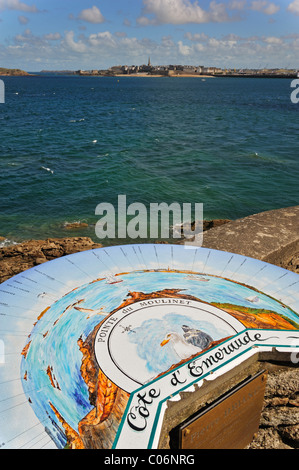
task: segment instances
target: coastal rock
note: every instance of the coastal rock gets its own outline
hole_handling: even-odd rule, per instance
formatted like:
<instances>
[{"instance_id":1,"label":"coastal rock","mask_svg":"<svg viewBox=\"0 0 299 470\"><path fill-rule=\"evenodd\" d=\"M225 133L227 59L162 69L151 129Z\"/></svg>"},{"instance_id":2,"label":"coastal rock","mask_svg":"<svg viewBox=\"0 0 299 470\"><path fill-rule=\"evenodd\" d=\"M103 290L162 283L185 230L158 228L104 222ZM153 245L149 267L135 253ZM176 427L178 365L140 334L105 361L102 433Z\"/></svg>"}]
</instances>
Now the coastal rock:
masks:
<instances>
[{"instance_id":1,"label":"coastal rock","mask_svg":"<svg viewBox=\"0 0 299 470\"><path fill-rule=\"evenodd\" d=\"M0 76L29 76L32 75L23 70L18 69L14 69L0 68Z\"/></svg>"},{"instance_id":2,"label":"coastal rock","mask_svg":"<svg viewBox=\"0 0 299 470\"><path fill-rule=\"evenodd\" d=\"M47 258L45 257L38 257L40 258L36 258L34 262L34 266L35 264L36 266L45 263L43 262L47 262Z\"/></svg>"},{"instance_id":3,"label":"coastal rock","mask_svg":"<svg viewBox=\"0 0 299 470\"><path fill-rule=\"evenodd\" d=\"M299 411L298 407L299 395L299 379L298 368L267 364L268 372L269 372L265 394L265 398L260 423L259 431L252 442L248 447L250 449L295 449L299 448Z\"/></svg>"},{"instance_id":4,"label":"coastal rock","mask_svg":"<svg viewBox=\"0 0 299 470\"><path fill-rule=\"evenodd\" d=\"M299 273L299 252L296 252L286 259L284 263L286 269L288 269L294 272Z\"/></svg>"},{"instance_id":5,"label":"coastal rock","mask_svg":"<svg viewBox=\"0 0 299 470\"><path fill-rule=\"evenodd\" d=\"M282 450L283 449L292 449L292 447L285 444L281 438L279 433L275 430L271 428L267 429L260 429L260 430L251 445L246 448L249 449L270 449L274 450L278 449Z\"/></svg>"},{"instance_id":6,"label":"coastal rock","mask_svg":"<svg viewBox=\"0 0 299 470\"><path fill-rule=\"evenodd\" d=\"M232 221L229 219L213 219L211 220L203 220L202 222L202 231L205 232L213 228L219 227L228 223ZM200 231L196 229L198 225L200 229L201 228L201 224L197 221L193 221L191 224L191 230L192 231L188 230L188 225L184 227L184 225L181 225L180 230L181 235L183 236L187 236L187 238L190 233L191 237L194 233L199 233Z\"/></svg>"},{"instance_id":7,"label":"coastal rock","mask_svg":"<svg viewBox=\"0 0 299 470\"><path fill-rule=\"evenodd\" d=\"M18 244L0 247L0 284L17 274L38 265L57 258L74 253L101 247L102 245L94 242L88 237L68 237L64 238L51 238L44 240L29 240ZM212 228L216 228L231 221L224 219L216 219L203 222L203 230L206 231ZM87 228L88 224L80 222L74 222L65 224L65 228L70 229ZM1 237L0 241L6 240L6 237ZM195 222L192 225L192 230L194 230Z\"/></svg>"},{"instance_id":8,"label":"coastal rock","mask_svg":"<svg viewBox=\"0 0 299 470\"><path fill-rule=\"evenodd\" d=\"M0 248L0 284L17 274L40 264L63 256L83 251L101 247L103 245L94 243L89 237L71 237L67 238L56 238L44 240L31 240L15 245Z\"/></svg>"},{"instance_id":9,"label":"coastal rock","mask_svg":"<svg viewBox=\"0 0 299 470\"><path fill-rule=\"evenodd\" d=\"M267 211L236 220L230 222L226 225L213 228L204 234L203 247L235 253L264 261L297 272L299 272L299 206L295 206L281 209Z\"/></svg>"},{"instance_id":10,"label":"coastal rock","mask_svg":"<svg viewBox=\"0 0 299 470\"><path fill-rule=\"evenodd\" d=\"M204 220L203 223L203 231L206 231L211 229L217 227L224 225L232 221L229 219L214 219L212 220ZM192 226L192 229L194 224L194 223L190 225Z\"/></svg>"},{"instance_id":11,"label":"coastal rock","mask_svg":"<svg viewBox=\"0 0 299 470\"><path fill-rule=\"evenodd\" d=\"M79 222L74 222L72 223L66 223L64 226L65 228L69 230L74 229L87 228L88 226L88 224L87 223Z\"/></svg>"}]
</instances>

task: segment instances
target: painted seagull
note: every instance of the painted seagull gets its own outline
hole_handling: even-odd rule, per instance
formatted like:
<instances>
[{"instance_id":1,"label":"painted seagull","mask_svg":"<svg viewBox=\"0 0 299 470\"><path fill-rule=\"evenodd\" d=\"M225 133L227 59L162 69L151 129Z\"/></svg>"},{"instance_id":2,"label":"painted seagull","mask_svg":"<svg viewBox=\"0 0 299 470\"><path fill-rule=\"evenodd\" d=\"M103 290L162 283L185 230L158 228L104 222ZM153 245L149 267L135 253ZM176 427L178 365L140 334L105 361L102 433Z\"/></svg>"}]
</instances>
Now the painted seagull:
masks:
<instances>
[{"instance_id":1,"label":"painted seagull","mask_svg":"<svg viewBox=\"0 0 299 470\"><path fill-rule=\"evenodd\" d=\"M202 331L197 329L191 328L185 325L181 325L184 332L183 336L186 341L199 348L202 350L208 347L209 345L213 340L211 336L206 333Z\"/></svg>"},{"instance_id":2,"label":"painted seagull","mask_svg":"<svg viewBox=\"0 0 299 470\"><path fill-rule=\"evenodd\" d=\"M163 346L170 342L171 342L174 351L180 359L186 359L193 355L198 353L207 347L213 340L210 336L200 330L193 329L183 324L182 328L184 332L183 336L176 332L172 332L167 334L165 338L160 345Z\"/></svg>"},{"instance_id":3,"label":"painted seagull","mask_svg":"<svg viewBox=\"0 0 299 470\"><path fill-rule=\"evenodd\" d=\"M195 354L199 352L199 349L191 344L187 343L182 337L179 333L173 332L167 334L165 338L161 343L160 345L163 346L170 342L171 342L172 347L177 356L181 359L186 359Z\"/></svg>"}]
</instances>

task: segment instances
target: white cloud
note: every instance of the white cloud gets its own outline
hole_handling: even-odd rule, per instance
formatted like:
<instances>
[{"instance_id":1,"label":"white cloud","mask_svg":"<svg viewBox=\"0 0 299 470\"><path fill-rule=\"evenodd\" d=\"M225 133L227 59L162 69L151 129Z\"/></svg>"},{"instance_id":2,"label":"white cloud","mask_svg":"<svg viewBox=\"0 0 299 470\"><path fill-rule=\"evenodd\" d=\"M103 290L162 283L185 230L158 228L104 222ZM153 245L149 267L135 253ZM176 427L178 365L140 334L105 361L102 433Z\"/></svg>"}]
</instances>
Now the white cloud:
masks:
<instances>
[{"instance_id":1,"label":"white cloud","mask_svg":"<svg viewBox=\"0 0 299 470\"><path fill-rule=\"evenodd\" d=\"M209 21L214 22L219 22L219 23L223 22L230 21L230 18L226 10L226 7L224 3L218 3L215 1L211 1L210 6L210 12L208 12L209 17Z\"/></svg>"},{"instance_id":2,"label":"white cloud","mask_svg":"<svg viewBox=\"0 0 299 470\"><path fill-rule=\"evenodd\" d=\"M95 34L91 34L88 39L89 42L92 46L97 47L103 45L108 46L115 46L116 42L112 34L108 31L104 31L106 32L102 32Z\"/></svg>"},{"instance_id":3,"label":"white cloud","mask_svg":"<svg viewBox=\"0 0 299 470\"><path fill-rule=\"evenodd\" d=\"M254 36L250 37L231 34L220 36L203 33L186 32L183 39L175 40L170 36L165 36L158 40L152 40L146 37L142 38L106 31L90 34L81 34L77 35L72 31L67 31L62 35L55 31L35 36L29 28L22 33L15 36L14 41L7 45L0 45L0 61L9 64L16 64L26 70L56 69L84 69L105 68L119 64L136 65L146 63L149 55L155 65L165 65L173 63L195 65L218 66L223 68L234 67L256 67L267 63L268 67L280 67L286 60L291 67L296 67L294 57L298 56L299 50L299 34L291 34L283 36L275 35ZM38 69L34 65L38 60L40 65Z\"/></svg>"},{"instance_id":4,"label":"white cloud","mask_svg":"<svg viewBox=\"0 0 299 470\"><path fill-rule=\"evenodd\" d=\"M61 34L57 32L58 33L53 33L45 34L44 37L45 40L57 40L61 39Z\"/></svg>"},{"instance_id":5,"label":"white cloud","mask_svg":"<svg viewBox=\"0 0 299 470\"><path fill-rule=\"evenodd\" d=\"M32 13L38 12L37 6L33 5L29 5L25 3L18 0L0 0L0 10L14 10L26 12L34 12Z\"/></svg>"},{"instance_id":6,"label":"white cloud","mask_svg":"<svg viewBox=\"0 0 299 470\"><path fill-rule=\"evenodd\" d=\"M263 12L268 15L272 15L277 13L280 9L280 6L276 5L272 3L270 3L264 10Z\"/></svg>"},{"instance_id":7,"label":"white cloud","mask_svg":"<svg viewBox=\"0 0 299 470\"><path fill-rule=\"evenodd\" d=\"M294 15L299 15L299 0L295 0L291 3L290 3L287 9L290 12L296 14Z\"/></svg>"},{"instance_id":8,"label":"white cloud","mask_svg":"<svg viewBox=\"0 0 299 470\"><path fill-rule=\"evenodd\" d=\"M158 23L156 19L150 19L145 16L141 16L137 18L137 23L141 26L147 26L151 24L156 25L154 24L158 24Z\"/></svg>"},{"instance_id":9,"label":"white cloud","mask_svg":"<svg viewBox=\"0 0 299 470\"><path fill-rule=\"evenodd\" d=\"M241 13L249 8L249 9L260 12L267 15L272 15L276 13L280 10L280 6L269 0L252 0L250 4L248 0L231 0L227 2L223 2L216 0L212 0L209 5L209 8L205 9L201 7L198 1L194 0L143 0L143 6L142 13L137 19L137 23L141 26L165 24L171 24L175 25L195 23L195 24L210 23L220 23L239 20L241 19ZM298 4L298 0L293 3Z\"/></svg>"},{"instance_id":10,"label":"white cloud","mask_svg":"<svg viewBox=\"0 0 299 470\"><path fill-rule=\"evenodd\" d=\"M283 43L282 39L277 37L268 37L264 39L265 42L269 44L272 44L279 45Z\"/></svg>"},{"instance_id":11,"label":"white cloud","mask_svg":"<svg viewBox=\"0 0 299 470\"><path fill-rule=\"evenodd\" d=\"M100 10L95 6L92 7L87 9L82 10L78 17L80 19L91 23L98 24L105 22L105 19Z\"/></svg>"},{"instance_id":12,"label":"white cloud","mask_svg":"<svg viewBox=\"0 0 299 470\"><path fill-rule=\"evenodd\" d=\"M299 46L297 35L281 36L263 36L241 37L234 34L225 35L220 38L197 33L193 34L189 32L185 34L186 44L190 46L188 58L190 63L219 66L223 68L232 67L242 68L253 67L260 67L260 63L267 63L269 67L280 67L286 60L290 60L290 67L295 67L295 63L292 59L297 53Z\"/></svg>"},{"instance_id":13,"label":"white cloud","mask_svg":"<svg viewBox=\"0 0 299 470\"><path fill-rule=\"evenodd\" d=\"M129 19L125 18L123 21L123 25L129 27L131 27L131 21Z\"/></svg>"},{"instance_id":14,"label":"white cloud","mask_svg":"<svg viewBox=\"0 0 299 470\"><path fill-rule=\"evenodd\" d=\"M203 52L205 50L205 46L202 44L200 43L196 43L194 47L195 51L199 52Z\"/></svg>"},{"instance_id":15,"label":"white cloud","mask_svg":"<svg viewBox=\"0 0 299 470\"><path fill-rule=\"evenodd\" d=\"M280 9L280 6L270 2L267 0L253 0L251 4L251 8L252 10L261 12L265 14L270 15L277 13Z\"/></svg>"},{"instance_id":16,"label":"white cloud","mask_svg":"<svg viewBox=\"0 0 299 470\"><path fill-rule=\"evenodd\" d=\"M22 33L24 34L17 34L14 39L15 39L15 42L21 44L27 44L33 46L31 47L40 46L42 43L42 38L38 37L40 36L35 36L29 28L28 28Z\"/></svg>"},{"instance_id":17,"label":"white cloud","mask_svg":"<svg viewBox=\"0 0 299 470\"><path fill-rule=\"evenodd\" d=\"M30 20L26 17L22 15L21 14L18 18L19 23L23 25L27 24L29 21Z\"/></svg>"},{"instance_id":18,"label":"white cloud","mask_svg":"<svg viewBox=\"0 0 299 470\"><path fill-rule=\"evenodd\" d=\"M178 41L178 49L180 54L184 56L186 56L190 55L191 51L192 50L190 46L184 45L182 41Z\"/></svg>"},{"instance_id":19,"label":"white cloud","mask_svg":"<svg viewBox=\"0 0 299 470\"><path fill-rule=\"evenodd\" d=\"M142 15L137 20L138 24L143 26L151 24L180 24L197 23L220 22L229 21L230 19L226 10L226 6L222 3L218 3L214 0L210 4L210 10L207 11L200 7L197 1L192 3L191 0L143 0L143 6Z\"/></svg>"},{"instance_id":20,"label":"white cloud","mask_svg":"<svg viewBox=\"0 0 299 470\"><path fill-rule=\"evenodd\" d=\"M87 48L85 44L81 41L75 42L74 37L74 32L72 31L68 31L65 33L64 44L66 46L74 52L83 53L87 51Z\"/></svg>"},{"instance_id":21,"label":"white cloud","mask_svg":"<svg viewBox=\"0 0 299 470\"><path fill-rule=\"evenodd\" d=\"M163 36L162 38L162 42L161 44L165 49L172 48L174 46L174 42L171 37L172 36Z\"/></svg>"},{"instance_id":22,"label":"white cloud","mask_svg":"<svg viewBox=\"0 0 299 470\"><path fill-rule=\"evenodd\" d=\"M248 0L231 0L228 5L231 10L243 10L245 8L247 1Z\"/></svg>"},{"instance_id":23,"label":"white cloud","mask_svg":"<svg viewBox=\"0 0 299 470\"><path fill-rule=\"evenodd\" d=\"M188 31L185 35L185 37L191 41L204 41L208 40L209 36L208 36L204 33L198 33L192 34L189 32Z\"/></svg>"}]
</instances>

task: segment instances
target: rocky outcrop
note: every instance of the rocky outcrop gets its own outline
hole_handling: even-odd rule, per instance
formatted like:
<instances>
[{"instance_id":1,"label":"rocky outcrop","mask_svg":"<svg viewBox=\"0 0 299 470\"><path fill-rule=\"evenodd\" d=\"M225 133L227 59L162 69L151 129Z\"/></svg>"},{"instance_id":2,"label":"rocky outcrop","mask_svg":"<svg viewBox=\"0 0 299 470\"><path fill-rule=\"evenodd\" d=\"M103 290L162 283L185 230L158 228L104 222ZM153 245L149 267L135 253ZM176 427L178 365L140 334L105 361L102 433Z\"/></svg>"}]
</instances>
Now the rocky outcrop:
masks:
<instances>
[{"instance_id":1,"label":"rocky outcrop","mask_svg":"<svg viewBox=\"0 0 299 470\"><path fill-rule=\"evenodd\" d=\"M29 76L33 75L25 71L20 69L16 69L0 68L0 76Z\"/></svg>"},{"instance_id":2,"label":"rocky outcrop","mask_svg":"<svg viewBox=\"0 0 299 470\"><path fill-rule=\"evenodd\" d=\"M284 268L292 271L299 274L299 251L296 252L286 257L279 263L280 266Z\"/></svg>"},{"instance_id":3,"label":"rocky outcrop","mask_svg":"<svg viewBox=\"0 0 299 470\"><path fill-rule=\"evenodd\" d=\"M94 242L90 237L68 237L66 238L51 238L44 240L33 240L25 241L21 243L7 246L0 247L0 284L17 274L45 262L70 254L83 251L101 247L102 245ZM228 219L216 219L203 222L203 232L230 222ZM65 228L70 231L80 228L81 229L87 228L88 224L81 222L65 223ZM5 237L0 236L0 242L5 242ZM194 222L190 227L194 231L195 224Z\"/></svg>"},{"instance_id":4,"label":"rocky outcrop","mask_svg":"<svg viewBox=\"0 0 299 470\"><path fill-rule=\"evenodd\" d=\"M254 258L298 272L299 258L299 206L267 211L229 222L223 226L216 227L204 233L203 240L203 246L209 248L231 252Z\"/></svg>"},{"instance_id":5,"label":"rocky outcrop","mask_svg":"<svg viewBox=\"0 0 299 470\"><path fill-rule=\"evenodd\" d=\"M84 228L88 228L89 225L87 223L81 222L74 222L70 223L65 223L64 226L67 230L80 229Z\"/></svg>"},{"instance_id":6,"label":"rocky outcrop","mask_svg":"<svg viewBox=\"0 0 299 470\"><path fill-rule=\"evenodd\" d=\"M193 221L189 227L188 224L184 224L181 226L179 232L180 233L182 238L186 237L188 239L196 234L201 232L205 232L211 229L219 227L231 222L233 222L229 219L213 219L211 220L203 220L202 223L197 221ZM183 242L183 240L179 240L179 244Z\"/></svg>"},{"instance_id":7,"label":"rocky outcrop","mask_svg":"<svg viewBox=\"0 0 299 470\"><path fill-rule=\"evenodd\" d=\"M63 256L83 251L101 247L102 245L94 243L89 237L71 237L67 238L53 238L45 240L31 240L15 245L0 248L0 284L17 274L40 264Z\"/></svg>"},{"instance_id":8,"label":"rocky outcrop","mask_svg":"<svg viewBox=\"0 0 299 470\"><path fill-rule=\"evenodd\" d=\"M252 442L248 447L250 449L295 449L299 448L299 372L297 367L287 367L270 364L267 367L269 373L267 383L264 402L259 431Z\"/></svg>"}]
</instances>

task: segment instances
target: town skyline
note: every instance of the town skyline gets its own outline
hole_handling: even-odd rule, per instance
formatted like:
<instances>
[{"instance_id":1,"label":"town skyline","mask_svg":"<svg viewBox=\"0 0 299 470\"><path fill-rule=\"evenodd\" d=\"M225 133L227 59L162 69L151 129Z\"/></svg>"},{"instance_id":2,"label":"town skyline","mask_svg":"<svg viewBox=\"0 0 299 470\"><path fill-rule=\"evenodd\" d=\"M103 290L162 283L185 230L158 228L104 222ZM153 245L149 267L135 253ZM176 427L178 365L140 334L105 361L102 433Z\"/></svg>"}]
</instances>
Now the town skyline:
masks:
<instances>
[{"instance_id":1,"label":"town skyline","mask_svg":"<svg viewBox=\"0 0 299 470\"><path fill-rule=\"evenodd\" d=\"M224 69L220 67L200 65L167 64L153 65L149 56L148 64L136 65L115 65L107 69L100 69L69 71L71 73L79 75L108 76L131 75L137 76L139 75L160 76L158 75L171 77L180 76L256 76L283 77L299 77L299 69L269 68L255 69L257 68L226 68Z\"/></svg>"},{"instance_id":2,"label":"town skyline","mask_svg":"<svg viewBox=\"0 0 299 470\"><path fill-rule=\"evenodd\" d=\"M174 63L190 65L211 63L224 69L233 68L277 68L292 69L298 67L299 44L298 22L299 18L299 0L131 0L125 3L120 0L111 2L74 0L70 3L65 1L51 0L22 1L18 0L0 0L0 67L19 68L27 71L72 69L72 70L97 68L106 69L120 63L142 64L145 56L155 56L155 64L165 64Z\"/></svg>"}]
</instances>

